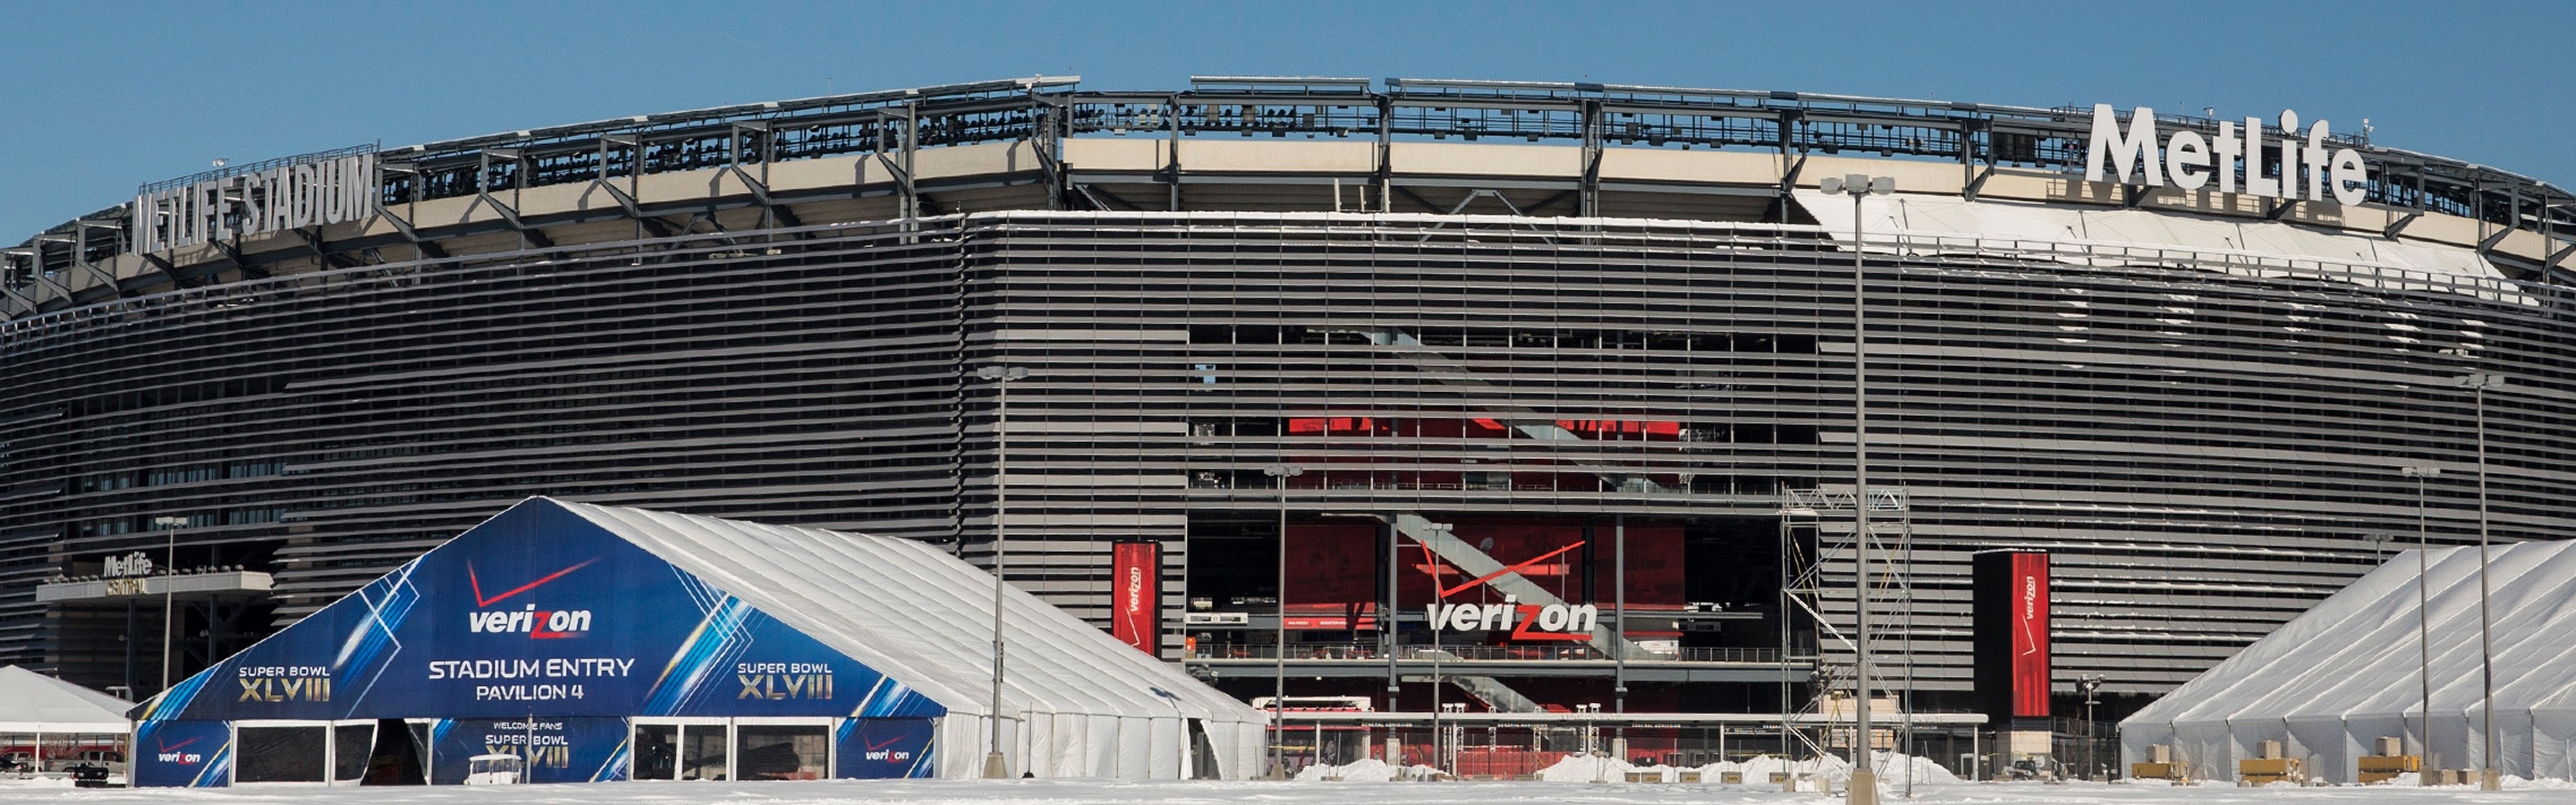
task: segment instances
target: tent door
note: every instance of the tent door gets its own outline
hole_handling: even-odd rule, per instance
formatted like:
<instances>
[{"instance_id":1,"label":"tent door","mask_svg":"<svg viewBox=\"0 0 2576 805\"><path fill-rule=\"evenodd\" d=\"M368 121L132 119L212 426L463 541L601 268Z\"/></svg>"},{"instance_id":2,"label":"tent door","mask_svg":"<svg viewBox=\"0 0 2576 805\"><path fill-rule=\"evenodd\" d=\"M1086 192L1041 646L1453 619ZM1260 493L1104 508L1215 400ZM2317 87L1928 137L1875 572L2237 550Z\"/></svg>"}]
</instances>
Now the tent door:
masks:
<instances>
[{"instance_id":1,"label":"tent door","mask_svg":"<svg viewBox=\"0 0 2576 805\"><path fill-rule=\"evenodd\" d=\"M427 781L424 759L426 755L413 729L401 719L380 719L375 726L373 745L367 756L362 785L425 785Z\"/></svg>"},{"instance_id":2,"label":"tent door","mask_svg":"<svg viewBox=\"0 0 2576 805\"><path fill-rule=\"evenodd\" d=\"M1222 779L1223 775L1217 756L1201 719L1191 718L1186 720L1189 758L1187 777L1191 779Z\"/></svg>"}]
</instances>

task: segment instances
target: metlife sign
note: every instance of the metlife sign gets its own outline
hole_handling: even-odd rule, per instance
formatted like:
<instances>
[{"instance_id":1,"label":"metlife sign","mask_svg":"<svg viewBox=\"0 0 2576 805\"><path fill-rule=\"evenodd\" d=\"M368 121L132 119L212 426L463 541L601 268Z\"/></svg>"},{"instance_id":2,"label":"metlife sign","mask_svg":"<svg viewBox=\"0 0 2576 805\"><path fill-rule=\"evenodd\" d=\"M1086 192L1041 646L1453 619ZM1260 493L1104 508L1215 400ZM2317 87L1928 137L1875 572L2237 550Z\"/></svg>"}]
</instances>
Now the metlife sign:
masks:
<instances>
[{"instance_id":1,"label":"metlife sign","mask_svg":"<svg viewBox=\"0 0 2576 805\"><path fill-rule=\"evenodd\" d=\"M376 154L361 152L298 157L143 189L131 205L135 251L146 253L295 229L364 220L375 215L380 184Z\"/></svg>"},{"instance_id":2,"label":"metlife sign","mask_svg":"<svg viewBox=\"0 0 2576 805\"><path fill-rule=\"evenodd\" d=\"M2269 137L2261 118L2245 117L2241 131L2234 121L2219 122L2214 138L2188 128L2163 135L2150 107L2133 109L2124 128L2110 104L2095 105L2084 179L2093 182L2118 182L2196 190L2215 182L2217 191L2296 201L2331 201L2354 206L2367 199L2368 171L2357 149L2328 147L2331 125L2322 118L2307 126L2303 134L2296 111L2285 110L2277 117L2278 138Z\"/></svg>"}]
</instances>

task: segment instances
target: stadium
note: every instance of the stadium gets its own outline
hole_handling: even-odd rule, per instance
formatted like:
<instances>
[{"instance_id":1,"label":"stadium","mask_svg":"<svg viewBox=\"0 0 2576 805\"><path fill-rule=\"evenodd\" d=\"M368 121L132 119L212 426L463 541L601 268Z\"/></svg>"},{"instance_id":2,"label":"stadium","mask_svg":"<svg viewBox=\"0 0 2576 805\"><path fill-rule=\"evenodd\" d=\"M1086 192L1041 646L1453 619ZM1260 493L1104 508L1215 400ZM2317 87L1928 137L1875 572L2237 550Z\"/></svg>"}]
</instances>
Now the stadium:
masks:
<instances>
[{"instance_id":1,"label":"stadium","mask_svg":"<svg viewBox=\"0 0 2576 805\"><path fill-rule=\"evenodd\" d=\"M1855 499L1870 500L1882 683L1926 716L1977 711L1972 569L1981 551L2045 552L2056 715L2073 717L2087 676L2120 712L2181 684L2410 546L2572 538L2575 198L2516 173L2374 144L2362 126L1809 94L1590 84L1397 79L1198 77L1182 90L1118 93L1045 77L752 104L291 157L162 182L7 249L0 330L0 660L144 696L325 605L520 499L535 495L930 541L1247 699L1285 692L1394 720L1443 712L1739 714L1758 727L1850 684ZM1892 194L1826 193L1819 178L1892 178ZM1852 494L1863 444L1869 495Z\"/></svg>"}]
</instances>

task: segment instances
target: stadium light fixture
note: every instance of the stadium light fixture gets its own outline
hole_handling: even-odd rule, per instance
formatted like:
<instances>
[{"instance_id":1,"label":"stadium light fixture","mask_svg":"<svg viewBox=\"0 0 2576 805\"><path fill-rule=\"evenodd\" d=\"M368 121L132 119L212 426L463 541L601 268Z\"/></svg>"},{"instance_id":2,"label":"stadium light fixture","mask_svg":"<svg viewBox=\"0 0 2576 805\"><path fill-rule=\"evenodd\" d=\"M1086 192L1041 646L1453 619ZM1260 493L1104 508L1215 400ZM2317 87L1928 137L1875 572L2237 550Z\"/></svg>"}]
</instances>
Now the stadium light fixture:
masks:
<instances>
[{"instance_id":1,"label":"stadium light fixture","mask_svg":"<svg viewBox=\"0 0 2576 805\"><path fill-rule=\"evenodd\" d=\"M2500 769L2496 759L2499 749L2497 729L2494 716L2494 689L2489 567L2490 536L2487 446L2483 396L2489 388L2500 388L2506 385L2504 377L2493 373L2475 372L2456 378L2456 384L2472 390L2477 452L2480 608L2481 624L2481 667L2485 742L2480 785L2482 790L2500 790Z\"/></svg>"},{"instance_id":2,"label":"stadium light fixture","mask_svg":"<svg viewBox=\"0 0 2576 805\"><path fill-rule=\"evenodd\" d=\"M1269 777L1275 780L1286 780L1284 745L1284 664L1288 649L1285 610L1285 594L1287 539L1287 501L1288 479L1304 474L1304 467L1281 463L1263 467L1264 475L1277 479L1278 503L1278 530L1277 585L1274 600L1277 615L1274 692L1271 704L1272 736L1272 765Z\"/></svg>"},{"instance_id":3,"label":"stadium light fixture","mask_svg":"<svg viewBox=\"0 0 2576 805\"><path fill-rule=\"evenodd\" d=\"M990 721L988 731L988 747L983 776L990 779L1008 778L1007 764L1001 749L1002 698L1005 676L1004 607L1006 547L1005 524L1007 497L1007 391L1009 382L1027 377L1026 367L993 365L978 368L974 374L977 379L993 382L997 395L995 435L996 440L994 487L996 499L993 520L994 548L994 589L992 635L993 661Z\"/></svg>"},{"instance_id":4,"label":"stadium light fixture","mask_svg":"<svg viewBox=\"0 0 2576 805\"><path fill-rule=\"evenodd\" d=\"M2428 515L2426 507L2426 481L2442 474L2438 466L2409 466L2401 468L2402 475L2416 480L2418 519L2419 668L2422 698L2422 724L2417 740L2417 755L2422 761L2419 767L2419 785L2428 786L2436 784L2437 775L2429 759L2429 731L2431 715L2429 664L2428 553Z\"/></svg>"},{"instance_id":5,"label":"stadium light fixture","mask_svg":"<svg viewBox=\"0 0 2576 805\"><path fill-rule=\"evenodd\" d=\"M1823 177L1818 188L1825 193L1842 193L1852 197L1854 213L1852 248L1854 271L1854 413L1855 435L1854 501L1855 521L1854 546L1855 578L1855 736L1851 751L1852 771L1847 786L1847 805L1875 805L1879 801L1872 754L1870 647L1869 543L1872 535L1868 512L1872 503L1868 482L1867 451L1865 255L1862 246L1864 216L1862 200L1865 196L1891 194L1896 186L1893 177L1854 173L1841 177Z\"/></svg>"}]
</instances>

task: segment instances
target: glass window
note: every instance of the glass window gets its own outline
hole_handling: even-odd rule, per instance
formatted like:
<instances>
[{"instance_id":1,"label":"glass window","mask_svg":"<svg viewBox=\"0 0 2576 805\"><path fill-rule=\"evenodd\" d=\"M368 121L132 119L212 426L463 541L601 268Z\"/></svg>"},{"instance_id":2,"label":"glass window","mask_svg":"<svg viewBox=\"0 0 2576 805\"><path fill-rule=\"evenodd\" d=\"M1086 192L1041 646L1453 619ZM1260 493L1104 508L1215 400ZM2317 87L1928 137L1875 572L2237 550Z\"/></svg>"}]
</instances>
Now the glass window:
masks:
<instances>
[{"instance_id":1,"label":"glass window","mask_svg":"<svg viewBox=\"0 0 2576 805\"><path fill-rule=\"evenodd\" d=\"M365 775L372 752L375 724L345 724L334 726L333 780L342 781L360 780Z\"/></svg>"},{"instance_id":2,"label":"glass window","mask_svg":"<svg viewBox=\"0 0 2576 805\"><path fill-rule=\"evenodd\" d=\"M678 735L678 727L674 725L656 724L639 724L635 728L634 770L630 777L639 780L676 780Z\"/></svg>"},{"instance_id":3,"label":"glass window","mask_svg":"<svg viewBox=\"0 0 2576 805\"><path fill-rule=\"evenodd\" d=\"M324 782L328 735L325 726L303 727L242 727L237 730L238 758L235 773L235 782Z\"/></svg>"},{"instance_id":4,"label":"glass window","mask_svg":"<svg viewBox=\"0 0 2576 805\"><path fill-rule=\"evenodd\" d=\"M737 731L738 738L734 742L734 769L745 779L820 779L830 772L826 765L833 747L828 729L818 725L745 725Z\"/></svg>"},{"instance_id":5,"label":"glass window","mask_svg":"<svg viewBox=\"0 0 2576 805\"><path fill-rule=\"evenodd\" d=\"M683 728L680 780L727 780L726 745L726 727L722 725L688 725Z\"/></svg>"},{"instance_id":6,"label":"glass window","mask_svg":"<svg viewBox=\"0 0 2576 805\"><path fill-rule=\"evenodd\" d=\"M806 780L823 778L827 775L826 760L829 743L828 728L824 726L746 725L738 728L737 753L737 768L740 778L746 780Z\"/></svg>"}]
</instances>

